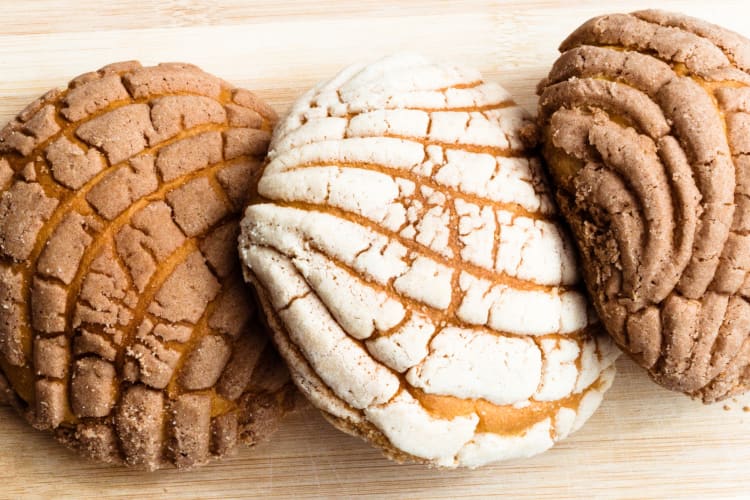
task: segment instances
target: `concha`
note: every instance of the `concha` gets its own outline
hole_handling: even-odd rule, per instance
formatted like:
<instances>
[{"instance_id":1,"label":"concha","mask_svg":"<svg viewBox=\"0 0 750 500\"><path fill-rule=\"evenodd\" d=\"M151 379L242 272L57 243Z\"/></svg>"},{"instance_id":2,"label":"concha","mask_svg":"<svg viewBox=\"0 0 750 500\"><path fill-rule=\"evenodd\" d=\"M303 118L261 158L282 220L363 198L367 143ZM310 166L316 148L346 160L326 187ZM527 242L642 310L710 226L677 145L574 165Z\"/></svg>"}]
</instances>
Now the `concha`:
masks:
<instances>
[{"instance_id":1,"label":"concha","mask_svg":"<svg viewBox=\"0 0 750 500\"><path fill-rule=\"evenodd\" d=\"M560 46L561 55L540 87L539 113L546 157L561 211L571 227L581 255L585 281L602 321L613 338L662 386L713 402L747 390L750 375L750 163L750 41L723 28L679 14L651 10L624 14L612 14L591 19L572 33Z\"/></svg>"},{"instance_id":2,"label":"concha","mask_svg":"<svg viewBox=\"0 0 750 500\"><path fill-rule=\"evenodd\" d=\"M394 460L419 462L445 467L474 466L540 453L581 426L594 412L612 381L617 348L603 335L581 289L572 245L557 219L533 147L536 126L499 85L485 82L477 71L431 62L417 55L396 55L369 65L354 65L306 93L276 127L265 166L241 224L240 251L247 279L255 285L275 340L299 388L337 428L366 439Z\"/></svg>"},{"instance_id":3,"label":"concha","mask_svg":"<svg viewBox=\"0 0 750 500\"><path fill-rule=\"evenodd\" d=\"M9 401L37 428L49 430L61 441L91 459L148 469L195 466L230 453L239 441L252 444L271 435L282 415L290 409L294 391L284 366L258 322L240 270L235 244L245 196L268 146L276 114L249 91L237 89L189 64L162 64L151 68L127 61L76 77L65 90L53 90L31 104L0 132L0 400Z\"/></svg>"}]
</instances>

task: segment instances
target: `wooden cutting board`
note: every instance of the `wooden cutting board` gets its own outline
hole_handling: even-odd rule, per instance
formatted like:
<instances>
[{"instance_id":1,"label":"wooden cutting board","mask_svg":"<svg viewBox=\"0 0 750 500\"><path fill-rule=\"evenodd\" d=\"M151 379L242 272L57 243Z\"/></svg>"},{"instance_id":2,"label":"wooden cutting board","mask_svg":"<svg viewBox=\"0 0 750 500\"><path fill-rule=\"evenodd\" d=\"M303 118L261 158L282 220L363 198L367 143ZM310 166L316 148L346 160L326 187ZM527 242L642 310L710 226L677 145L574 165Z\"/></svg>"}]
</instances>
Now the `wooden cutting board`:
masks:
<instances>
[{"instance_id":1,"label":"wooden cutting board","mask_svg":"<svg viewBox=\"0 0 750 500\"><path fill-rule=\"evenodd\" d=\"M618 377L601 408L583 429L549 452L535 458L468 471L440 471L414 465L394 466L363 442L336 431L309 407L288 418L272 441L251 449L243 449L233 458L190 472L163 471L148 474L83 462L42 433L31 430L7 408L0 408L0 498L37 497L231 498L281 496L350 497L354 496L455 498L499 496L545 498L663 498L750 497L750 396L709 407L654 386L629 360L620 359ZM557 2L545 1L393 1L379 0L302 2L283 0L261 2L190 0L110 2L92 1L28 1L0 0L0 121L5 122L36 96L76 75L114 61L132 59L151 64L163 61L189 61L234 83L257 91L282 113L301 92L351 62L372 59L403 49L479 67L487 79L499 81L529 110L536 108L535 86L554 60L558 43L576 26L596 14L650 7L654 2L608 1ZM662 1L657 5L707 19L750 36L747 2Z\"/></svg>"}]
</instances>

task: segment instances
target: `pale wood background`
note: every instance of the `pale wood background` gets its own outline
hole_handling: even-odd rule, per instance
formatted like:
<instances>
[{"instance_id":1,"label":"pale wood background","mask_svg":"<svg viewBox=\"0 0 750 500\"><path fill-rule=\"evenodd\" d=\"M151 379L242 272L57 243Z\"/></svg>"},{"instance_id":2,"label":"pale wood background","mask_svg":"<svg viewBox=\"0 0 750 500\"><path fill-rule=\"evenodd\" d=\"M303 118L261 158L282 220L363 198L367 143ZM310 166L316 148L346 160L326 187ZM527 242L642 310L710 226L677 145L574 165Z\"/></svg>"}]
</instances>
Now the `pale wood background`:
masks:
<instances>
[{"instance_id":1,"label":"pale wood background","mask_svg":"<svg viewBox=\"0 0 750 500\"><path fill-rule=\"evenodd\" d=\"M39 1L0 0L0 121L4 122L36 96L78 74L117 60L138 59L147 64L163 61L189 61L234 83L257 91L281 112L305 89L351 62L406 49L475 66L513 92L520 103L533 111L536 101L534 89L556 56L556 47L568 32L593 15L656 5L702 17L750 35L749 8L744 1L579 2L523 1L315 1L222 2L181 0L155 2ZM663 498L750 497L750 413L743 411L750 397L708 407L656 387L630 362L621 358L619 375L602 408L581 431L549 452L535 458L468 471L437 471L418 466L393 466L363 442L337 432L310 408L288 419L273 440L253 450L242 450L236 457L189 473L166 471L149 474L90 464L79 460L43 434L31 430L6 408L0 408L0 498L37 497L227 498L281 496L439 498L506 496L510 498Z\"/></svg>"}]
</instances>

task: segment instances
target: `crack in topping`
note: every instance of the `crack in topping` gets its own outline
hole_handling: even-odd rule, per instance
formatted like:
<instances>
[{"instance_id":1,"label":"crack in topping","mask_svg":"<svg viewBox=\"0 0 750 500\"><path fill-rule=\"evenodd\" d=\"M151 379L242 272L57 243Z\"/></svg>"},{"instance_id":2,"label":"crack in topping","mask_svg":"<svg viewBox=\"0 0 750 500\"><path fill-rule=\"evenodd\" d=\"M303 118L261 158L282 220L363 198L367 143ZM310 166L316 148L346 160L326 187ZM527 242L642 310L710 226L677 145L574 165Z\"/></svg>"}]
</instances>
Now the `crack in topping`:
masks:
<instances>
[{"instance_id":1,"label":"crack in topping","mask_svg":"<svg viewBox=\"0 0 750 500\"><path fill-rule=\"evenodd\" d=\"M592 18L577 29L560 45L561 55L537 90L540 95L539 114L544 144L543 151L552 175L561 212L571 226L582 257L584 279L604 325L619 345L636 359L660 385L712 402L743 392L750 382L749 330L750 314L750 245L748 212L750 111L750 41L723 28L679 14L650 10Z\"/></svg>"},{"instance_id":2,"label":"crack in topping","mask_svg":"<svg viewBox=\"0 0 750 500\"><path fill-rule=\"evenodd\" d=\"M617 352L608 338L595 335L597 327L582 293L571 241L558 224L534 147L537 129L501 86L484 82L477 72L429 62L415 55L392 56L368 66L353 66L302 96L275 130L267 161L241 225L240 248L246 278L255 285L277 343L303 393L338 427L367 438L395 460L414 460L446 467L469 466L540 453L584 423L611 384Z\"/></svg>"},{"instance_id":3,"label":"crack in topping","mask_svg":"<svg viewBox=\"0 0 750 500\"><path fill-rule=\"evenodd\" d=\"M114 64L72 80L67 90L50 92L28 107L0 133L0 398L15 405L37 428L52 430L59 440L94 460L153 469L169 466L191 467L228 454L240 440L252 444L271 435L280 417L290 409L294 393L283 365L270 347L254 315L252 302L242 280L235 250L239 213L268 144L276 117L272 110L247 91L237 89L189 64L163 64L149 69L132 62Z\"/></svg>"}]
</instances>

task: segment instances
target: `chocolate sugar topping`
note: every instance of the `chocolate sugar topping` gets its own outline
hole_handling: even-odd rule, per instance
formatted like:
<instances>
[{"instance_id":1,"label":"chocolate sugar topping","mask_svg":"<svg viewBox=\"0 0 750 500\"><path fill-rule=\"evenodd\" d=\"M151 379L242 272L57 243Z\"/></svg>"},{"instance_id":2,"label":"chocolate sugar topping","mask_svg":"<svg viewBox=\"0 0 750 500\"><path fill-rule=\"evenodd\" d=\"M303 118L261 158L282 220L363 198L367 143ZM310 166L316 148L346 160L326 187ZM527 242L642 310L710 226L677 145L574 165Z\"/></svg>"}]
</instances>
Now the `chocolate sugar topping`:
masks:
<instances>
[{"instance_id":1,"label":"chocolate sugar topping","mask_svg":"<svg viewBox=\"0 0 750 500\"><path fill-rule=\"evenodd\" d=\"M0 399L13 403L36 428L52 430L59 440L96 460L153 469L166 466L189 467L228 453L238 441L253 443L268 436L294 396L287 375L254 316L252 302L243 283L235 249L239 215L251 180L265 153L276 115L248 91L237 89L189 64L164 64L148 68L127 61L75 78L64 91L51 91L30 105L0 132L0 369Z\"/></svg>"},{"instance_id":2,"label":"chocolate sugar topping","mask_svg":"<svg viewBox=\"0 0 750 500\"><path fill-rule=\"evenodd\" d=\"M560 46L562 54L540 86L539 118L543 128L544 154L556 185L556 195L562 212L572 228L584 263L584 279L600 315L612 337L664 386L712 402L745 391L750 383L750 166L750 42L735 33L690 17L658 11L642 11L594 18L575 30Z\"/></svg>"}]
</instances>

